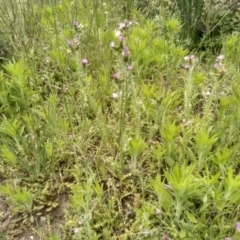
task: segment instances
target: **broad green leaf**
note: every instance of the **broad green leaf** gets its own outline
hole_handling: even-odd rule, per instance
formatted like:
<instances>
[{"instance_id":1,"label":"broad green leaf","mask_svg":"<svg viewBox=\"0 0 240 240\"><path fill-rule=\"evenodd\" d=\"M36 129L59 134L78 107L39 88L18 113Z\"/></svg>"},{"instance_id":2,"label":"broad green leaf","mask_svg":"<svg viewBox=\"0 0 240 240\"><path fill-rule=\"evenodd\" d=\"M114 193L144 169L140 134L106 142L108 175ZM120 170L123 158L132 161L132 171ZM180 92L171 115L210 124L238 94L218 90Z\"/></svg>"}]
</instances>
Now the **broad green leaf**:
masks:
<instances>
[{"instance_id":1,"label":"broad green leaf","mask_svg":"<svg viewBox=\"0 0 240 240\"><path fill-rule=\"evenodd\" d=\"M188 211L185 211L185 213L189 221L191 221L193 223L198 223L198 221L193 214Z\"/></svg>"}]
</instances>

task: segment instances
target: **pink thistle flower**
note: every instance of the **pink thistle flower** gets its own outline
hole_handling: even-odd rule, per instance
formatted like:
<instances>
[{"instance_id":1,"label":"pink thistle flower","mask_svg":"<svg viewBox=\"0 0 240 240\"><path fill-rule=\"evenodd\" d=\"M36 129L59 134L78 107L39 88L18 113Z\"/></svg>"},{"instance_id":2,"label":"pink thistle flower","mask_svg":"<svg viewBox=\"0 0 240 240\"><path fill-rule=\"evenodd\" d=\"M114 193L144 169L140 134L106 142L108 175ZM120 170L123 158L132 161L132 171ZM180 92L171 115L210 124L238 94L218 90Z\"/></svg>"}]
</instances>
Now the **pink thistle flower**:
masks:
<instances>
[{"instance_id":1,"label":"pink thistle flower","mask_svg":"<svg viewBox=\"0 0 240 240\"><path fill-rule=\"evenodd\" d=\"M195 56L193 54L189 56L189 60L191 61L195 59Z\"/></svg>"},{"instance_id":2,"label":"pink thistle flower","mask_svg":"<svg viewBox=\"0 0 240 240\"><path fill-rule=\"evenodd\" d=\"M192 55L186 56L185 55L184 60L190 62L191 63L196 61L197 59L195 55L191 54Z\"/></svg>"},{"instance_id":3,"label":"pink thistle flower","mask_svg":"<svg viewBox=\"0 0 240 240\"><path fill-rule=\"evenodd\" d=\"M84 58L83 60L82 58L82 65L85 67L88 63L88 59Z\"/></svg>"},{"instance_id":4,"label":"pink thistle flower","mask_svg":"<svg viewBox=\"0 0 240 240\"><path fill-rule=\"evenodd\" d=\"M69 41L68 39L67 44L69 47L72 47L73 43L70 39Z\"/></svg>"},{"instance_id":5,"label":"pink thistle flower","mask_svg":"<svg viewBox=\"0 0 240 240\"><path fill-rule=\"evenodd\" d=\"M134 66L131 65L127 66L127 70L130 71L134 70L133 69L133 67Z\"/></svg>"},{"instance_id":6,"label":"pink thistle flower","mask_svg":"<svg viewBox=\"0 0 240 240\"><path fill-rule=\"evenodd\" d=\"M119 29L122 30L126 28L126 24L123 22L122 21L119 25Z\"/></svg>"},{"instance_id":7,"label":"pink thistle flower","mask_svg":"<svg viewBox=\"0 0 240 240\"><path fill-rule=\"evenodd\" d=\"M124 47L122 54L123 56L127 58L130 54L129 48L128 47Z\"/></svg>"},{"instance_id":8,"label":"pink thistle flower","mask_svg":"<svg viewBox=\"0 0 240 240\"><path fill-rule=\"evenodd\" d=\"M79 27L79 23L77 21L73 21L73 25L76 31L77 31Z\"/></svg>"},{"instance_id":9,"label":"pink thistle flower","mask_svg":"<svg viewBox=\"0 0 240 240\"><path fill-rule=\"evenodd\" d=\"M112 75L113 80L114 79L119 79L119 72L115 73Z\"/></svg>"},{"instance_id":10,"label":"pink thistle flower","mask_svg":"<svg viewBox=\"0 0 240 240\"><path fill-rule=\"evenodd\" d=\"M124 37L123 35L120 35L118 38L121 43L123 42L125 38Z\"/></svg>"}]
</instances>

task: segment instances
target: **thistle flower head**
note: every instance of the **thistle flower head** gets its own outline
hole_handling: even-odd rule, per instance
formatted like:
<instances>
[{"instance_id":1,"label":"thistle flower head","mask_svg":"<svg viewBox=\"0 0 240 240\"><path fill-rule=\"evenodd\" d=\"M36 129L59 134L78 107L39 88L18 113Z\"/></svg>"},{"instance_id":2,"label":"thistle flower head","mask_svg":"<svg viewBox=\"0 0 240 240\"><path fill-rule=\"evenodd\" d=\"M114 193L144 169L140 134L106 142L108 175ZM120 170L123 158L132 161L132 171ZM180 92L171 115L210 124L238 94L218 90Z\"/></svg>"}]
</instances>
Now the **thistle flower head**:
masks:
<instances>
[{"instance_id":1,"label":"thistle flower head","mask_svg":"<svg viewBox=\"0 0 240 240\"><path fill-rule=\"evenodd\" d=\"M119 29L122 30L126 28L126 23L125 22L121 22L119 25Z\"/></svg>"},{"instance_id":2,"label":"thistle flower head","mask_svg":"<svg viewBox=\"0 0 240 240\"><path fill-rule=\"evenodd\" d=\"M133 70L133 66L132 65L128 65L127 68L128 71L132 71Z\"/></svg>"},{"instance_id":3,"label":"thistle flower head","mask_svg":"<svg viewBox=\"0 0 240 240\"><path fill-rule=\"evenodd\" d=\"M128 57L130 54L129 48L128 47L124 47L122 54L124 57Z\"/></svg>"},{"instance_id":4,"label":"thistle flower head","mask_svg":"<svg viewBox=\"0 0 240 240\"><path fill-rule=\"evenodd\" d=\"M70 40L69 41L68 39L67 44L70 48L73 44L74 43Z\"/></svg>"},{"instance_id":5,"label":"thistle flower head","mask_svg":"<svg viewBox=\"0 0 240 240\"><path fill-rule=\"evenodd\" d=\"M117 72L113 74L112 77L114 79L119 79L119 72Z\"/></svg>"},{"instance_id":6,"label":"thistle flower head","mask_svg":"<svg viewBox=\"0 0 240 240\"><path fill-rule=\"evenodd\" d=\"M73 21L73 26L76 27L78 26L78 22L77 21Z\"/></svg>"},{"instance_id":7,"label":"thistle flower head","mask_svg":"<svg viewBox=\"0 0 240 240\"><path fill-rule=\"evenodd\" d=\"M118 39L120 40L118 41L122 43L124 40L125 39L123 35L119 35Z\"/></svg>"},{"instance_id":8,"label":"thistle flower head","mask_svg":"<svg viewBox=\"0 0 240 240\"><path fill-rule=\"evenodd\" d=\"M82 65L85 66L90 62L87 61L89 60L85 58L83 59L82 60Z\"/></svg>"}]
</instances>

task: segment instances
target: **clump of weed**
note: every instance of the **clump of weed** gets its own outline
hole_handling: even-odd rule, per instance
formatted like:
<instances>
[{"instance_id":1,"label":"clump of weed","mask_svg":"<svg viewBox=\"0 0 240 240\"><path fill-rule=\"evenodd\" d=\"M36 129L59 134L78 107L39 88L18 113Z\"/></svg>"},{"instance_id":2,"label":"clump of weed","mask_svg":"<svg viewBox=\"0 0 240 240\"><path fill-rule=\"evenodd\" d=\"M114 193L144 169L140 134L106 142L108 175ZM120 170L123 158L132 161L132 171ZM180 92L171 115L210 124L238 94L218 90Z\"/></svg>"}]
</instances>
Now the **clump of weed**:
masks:
<instances>
[{"instance_id":1,"label":"clump of weed","mask_svg":"<svg viewBox=\"0 0 240 240\"><path fill-rule=\"evenodd\" d=\"M238 1L209 1L181 0L177 0L172 6L173 11L175 16L179 16L181 20L182 26L181 32L183 43L184 41L185 46L191 50L197 49L197 51L201 51L205 52L209 54L219 54L223 45L224 37L233 33L239 31L239 5Z\"/></svg>"}]
</instances>

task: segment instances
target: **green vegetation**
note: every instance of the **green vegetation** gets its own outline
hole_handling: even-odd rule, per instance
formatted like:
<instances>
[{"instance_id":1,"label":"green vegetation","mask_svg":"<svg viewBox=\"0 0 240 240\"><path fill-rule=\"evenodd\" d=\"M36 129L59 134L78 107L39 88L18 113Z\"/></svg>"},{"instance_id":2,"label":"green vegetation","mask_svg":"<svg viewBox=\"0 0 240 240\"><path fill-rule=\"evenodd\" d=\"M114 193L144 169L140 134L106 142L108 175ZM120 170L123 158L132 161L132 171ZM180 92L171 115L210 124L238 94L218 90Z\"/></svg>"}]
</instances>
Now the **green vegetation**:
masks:
<instances>
[{"instance_id":1,"label":"green vegetation","mask_svg":"<svg viewBox=\"0 0 240 240\"><path fill-rule=\"evenodd\" d=\"M237 1L226 1L162 0L158 1L76 0L0 0L0 24L1 28L0 45L0 181L0 239L42 239L46 240L115 239L209 240L240 239L240 177L239 173L240 143L240 83L239 58L240 50L239 17Z\"/></svg>"}]
</instances>

